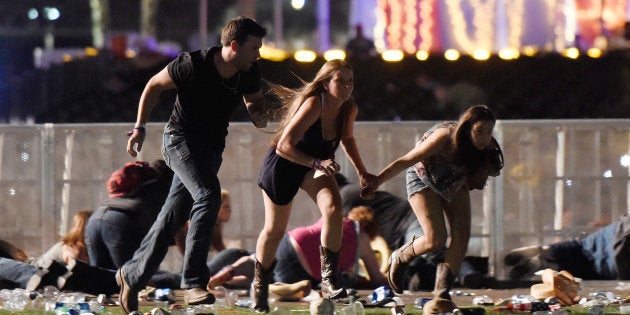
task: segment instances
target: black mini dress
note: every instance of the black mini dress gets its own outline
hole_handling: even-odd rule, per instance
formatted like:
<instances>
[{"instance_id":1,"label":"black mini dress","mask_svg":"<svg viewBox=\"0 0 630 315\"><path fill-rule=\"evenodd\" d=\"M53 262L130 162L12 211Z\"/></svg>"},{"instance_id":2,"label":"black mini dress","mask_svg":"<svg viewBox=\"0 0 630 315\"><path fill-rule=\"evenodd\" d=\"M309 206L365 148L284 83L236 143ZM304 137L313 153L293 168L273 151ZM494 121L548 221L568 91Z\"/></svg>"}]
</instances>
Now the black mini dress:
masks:
<instances>
[{"instance_id":1,"label":"black mini dress","mask_svg":"<svg viewBox=\"0 0 630 315\"><path fill-rule=\"evenodd\" d=\"M312 168L294 163L280 156L276 152L276 147L272 146L268 151L263 162L259 177L258 186L265 191L272 201L278 205L285 205L291 202L297 193L303 181L305 176ZM324 160L334 158L334 154L339 144L339 139L329 140L324 140L321 125L321 117L305 132L303 137L296 145L299 150L316 158Z\"/></svg>"}]
</instances>

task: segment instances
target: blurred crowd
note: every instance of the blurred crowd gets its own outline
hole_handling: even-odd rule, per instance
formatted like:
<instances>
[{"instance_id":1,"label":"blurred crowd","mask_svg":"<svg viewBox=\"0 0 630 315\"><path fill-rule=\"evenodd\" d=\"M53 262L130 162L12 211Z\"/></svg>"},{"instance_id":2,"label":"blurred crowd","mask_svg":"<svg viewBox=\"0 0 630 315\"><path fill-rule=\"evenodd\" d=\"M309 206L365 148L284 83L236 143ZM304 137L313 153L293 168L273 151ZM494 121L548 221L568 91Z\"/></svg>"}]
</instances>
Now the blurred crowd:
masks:
<instances>
[{"instance_id":1,"label":"blurred crowd","mask_svg":"<svg viewBox=\"0 0 630 315\"><path fill-rule=\"evenodd\" d=\"M444 60L442 56L433 56L426 61L419 61L411 56L397 63L387 63L378 56L348 57L355 70L355 89L353 95L360 107L358 121L432 120L453 119L469 104L489 104L500 119L552 119L619 118L627 117L629 79L627 74L629 56L625 50L611 52L598 59L583 57L575 60L556 55L542 55L507 61L495 57L482 62L466 57L454 62ZM47 70L31 70L12 75L9 81L12 86L4 91L8 106L0 114L0 121L9 122L62 123L127 122L135 119L138 98L148 78L169 61L170 57L151 54L125 60L116 60L103 51L99 56L75 60L71 62L52 66ZM266 80L288 86L299 85L299 78L310 78L325 60L319 59L312 63L299 63L291 58L281 62L262 60L260 66ZM167 121L174 94L160 99L168 106L157 106L152 121ZM234 112L233 121L248 121L247 114L243 107Z\"/></svg>"}]
</instances>

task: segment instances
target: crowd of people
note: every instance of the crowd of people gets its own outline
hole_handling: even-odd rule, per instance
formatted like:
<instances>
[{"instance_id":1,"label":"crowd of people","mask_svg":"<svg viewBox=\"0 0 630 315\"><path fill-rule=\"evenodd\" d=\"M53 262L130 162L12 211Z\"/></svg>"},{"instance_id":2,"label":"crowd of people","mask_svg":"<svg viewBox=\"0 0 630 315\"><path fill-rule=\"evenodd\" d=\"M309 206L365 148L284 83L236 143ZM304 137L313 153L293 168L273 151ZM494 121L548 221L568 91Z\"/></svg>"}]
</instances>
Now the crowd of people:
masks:
<instances>
[{"instance_id":1,"label":"crowd of people","mask_svg":"<svg viewBox=\"0 0 630 315\"><path fill-rule=\"evenodd\" d=\"M299 284L299 291L317 289L325 299L346 298L349 288L372 289L386 284L397 294L406 289L419 289L417 277L426 288L433 289L434 298L423 307L424 314L449 313L456 308L449 293L457 278L463 284L468 276L485 273L466 265L466 254L471 231L471 190L484 188L489 177L498 176L504 164L501 149L493 134L496 118L489 106L481 105L468 106L455 121L442 122L427 130L414 147L373 175L363 163L353 132L360 106L353 100L354 72L347 60L326 61L311 81L304 80L296 89L268 82L269 92L281 103L274 107L265 100L261 75L257 63L266 29L250 18L237 17L224 26L219 47L182 53L148 81L141 96L134 128L128 132L127 152L134 158L141 151L146 134L145 125L163 92L175 90L177 95L170 119L164 128L162 150L165 160L130 162L114 172L106 184L110 196L96 211L82 211L77 214L71 231L47 253L31 263L26 252L9 243L1 242L0 278L32 291L51 284L59 288L118 295L125 315L138 310L138 293L148 285L182 289L188 305L214 303L213 290L218 286L249 288L252 310L259 313L270 312L269 295L289 284ZM230 116L242 101L254 126L263 129L272 118L279 118L279 126L263 161L257 184L261 189L265 220L254 249L227 248L223 239L223 227L230 219L231 195L221 187L218 177ZM511 274L516 279L553 262L560 266L560 256L567 252L581 252L596 246L597 235L576 242L515 250L506 257L506 265L516 266ZM620 240L609 251L614 258L597 264L605 271L593 273L593 277L628 278L628 268L615 263L627 258L628 223L621 222L600 232L602 239L616 233ZM307 193L322 214L318 221L288 230L293 199L300 189ZM380 185L402 171L406 173L407 200L377 189ZM177 246L184 262L180 273L158 270L170 246ZM334 157L340 144L355 170L360 183L348 183ZM427 275L431 278L434 286L427 286ZM218 252L208 260L211 248ZM89 282L81 281L89 273Z\"/></svg>"}]
</instances>

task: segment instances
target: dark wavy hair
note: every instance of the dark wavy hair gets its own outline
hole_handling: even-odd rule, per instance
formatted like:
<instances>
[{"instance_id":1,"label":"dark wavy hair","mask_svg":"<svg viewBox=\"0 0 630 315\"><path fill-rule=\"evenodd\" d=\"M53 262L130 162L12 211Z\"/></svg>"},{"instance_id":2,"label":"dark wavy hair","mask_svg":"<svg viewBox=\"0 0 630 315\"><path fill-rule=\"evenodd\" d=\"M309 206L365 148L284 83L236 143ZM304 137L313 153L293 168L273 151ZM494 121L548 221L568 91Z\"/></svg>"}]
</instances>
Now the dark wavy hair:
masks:
<instances>
[{"instance_id":1,"label":"dark wavy hair","mask_svg":"<svg viewBox=\"0 0 630 315\"><path fill-rule=\"evenodd\" d=\"M483 151L478 149L472 144L471 133L474 124L480 121L490 121L495 124L496 118L489 107L485 105L476 105L469 108L461 114L455 128L455 135L453 138L453 147L456 163L467 167L471 171L480 166L485 160L485 155Z\"/></svg>"}]
</instances>

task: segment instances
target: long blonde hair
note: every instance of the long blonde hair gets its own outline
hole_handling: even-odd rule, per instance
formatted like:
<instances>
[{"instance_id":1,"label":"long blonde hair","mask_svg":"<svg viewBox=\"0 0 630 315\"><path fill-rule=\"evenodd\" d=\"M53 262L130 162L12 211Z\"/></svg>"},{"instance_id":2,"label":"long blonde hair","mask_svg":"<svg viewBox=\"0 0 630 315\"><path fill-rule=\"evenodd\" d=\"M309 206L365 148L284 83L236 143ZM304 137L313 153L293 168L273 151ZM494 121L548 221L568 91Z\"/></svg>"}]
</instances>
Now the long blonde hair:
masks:
<instances>
[{"instance_id":1,"label":"long blonde hair","mask_svg":"<svg viewBox=\"0 0 630 315\"><path fill-rule=\"evenodd\" d=\"M343 68L353 71L351 65L345 61L340 59L335 59L327 62L323 65L317 73L313 81L309 82L300 79L304 86L293 89L280 85L267 82L270 87L270 93L281 102L281 117L279 127L272 140L272 145L276 146L284 130L306 99L324 92L324 85L329 82L337 71ZM355 103L354 99L351 97L343 103L340 109L340 114L337 121L338 125L339 134L343 134L345 130L345 122L349 114L351 109Z\"/></svg>"},{"instance_id":2,"label":"long blonde hair","mask_svg":"<svg viewBox=\"0 0 630 315\"><path fill-rule=\"evenodd\" d=\"M62 239L63 244L74 247L85 248L85 231L88 221L90 217L93 212L92 210L82 210L77 213L73 218L72 227L68 232Z\"/></svg>"}]
</instances>

